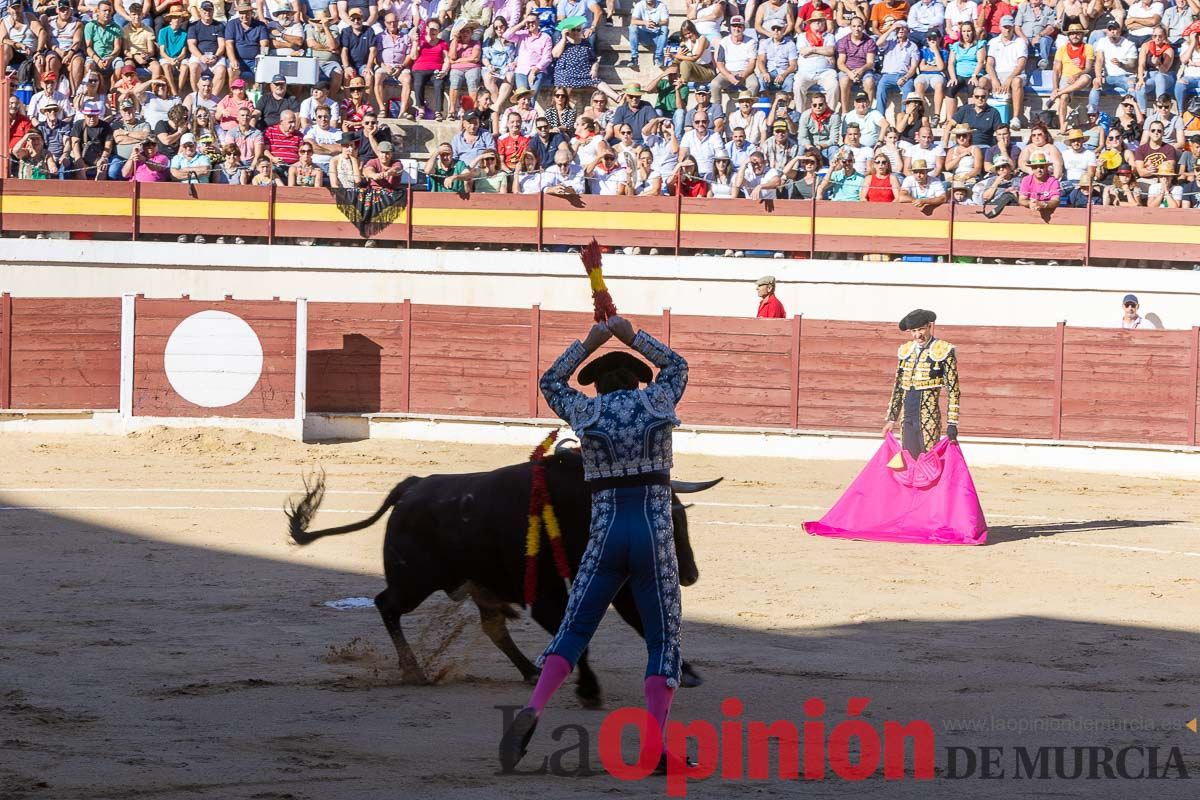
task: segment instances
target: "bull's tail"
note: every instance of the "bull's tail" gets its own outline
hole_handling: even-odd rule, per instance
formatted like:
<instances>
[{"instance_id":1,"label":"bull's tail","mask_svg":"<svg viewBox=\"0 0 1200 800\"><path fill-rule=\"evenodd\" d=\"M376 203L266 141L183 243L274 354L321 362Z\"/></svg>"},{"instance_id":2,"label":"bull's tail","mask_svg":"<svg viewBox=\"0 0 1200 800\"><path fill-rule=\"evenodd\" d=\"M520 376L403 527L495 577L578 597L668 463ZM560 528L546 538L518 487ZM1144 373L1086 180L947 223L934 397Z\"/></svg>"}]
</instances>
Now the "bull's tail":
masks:
<instances>
[{"instance_id":1,"label":"bull's tail","mask_svg":"<svg viewBox=\"0 0 1200 800\"><path fill-rule=\"evenodd\" d=\"M299 502L289 500L285 512L289 520L289 532L293 541L300 545L306 545L322 537L359 531L371 526L400 501L404 494L412 484L420 479L415 476L411 476L395 486L377 511L365 520L338 527L309 532L308 527L311 523L323 499L325 491L325 475L323 471L319 474L304 480L306 493Z\"/></svg>"}]
</instances>

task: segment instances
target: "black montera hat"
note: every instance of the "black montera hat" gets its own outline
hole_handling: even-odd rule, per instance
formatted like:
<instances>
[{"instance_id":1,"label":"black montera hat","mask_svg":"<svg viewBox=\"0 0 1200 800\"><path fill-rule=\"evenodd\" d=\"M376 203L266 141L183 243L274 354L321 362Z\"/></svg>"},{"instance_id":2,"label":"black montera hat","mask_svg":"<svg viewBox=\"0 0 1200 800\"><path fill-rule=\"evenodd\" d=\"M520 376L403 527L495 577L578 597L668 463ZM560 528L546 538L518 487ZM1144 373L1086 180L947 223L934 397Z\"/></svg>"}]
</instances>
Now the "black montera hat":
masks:
<instances>
[{"instance_id":1,"label":"black montera hat","mask_svg":"<svg viewBox=\"0 0 1200 800\"><path fill-rule=\"evenodd\" d=\"M908 314L899 322L899 329L902 331L907 331L919 328L936 321L936 314L931 311L923 309L915 309Z\"/></svg>"},{"instance_id":2,"label":"black montera hat","mask_svg":"<svg viewBox=\"0 0 1200 800\"><path fill-rule=\"evenodd\" d=\"M593 360L583 367L578 376L578 382L585 386L593 384L603 374L620 368L629 369L641 383L650 383L653 378L652 370L648 364L627 352L621 351L614 351L605 354Z\"/></svg>"}]
</instances>

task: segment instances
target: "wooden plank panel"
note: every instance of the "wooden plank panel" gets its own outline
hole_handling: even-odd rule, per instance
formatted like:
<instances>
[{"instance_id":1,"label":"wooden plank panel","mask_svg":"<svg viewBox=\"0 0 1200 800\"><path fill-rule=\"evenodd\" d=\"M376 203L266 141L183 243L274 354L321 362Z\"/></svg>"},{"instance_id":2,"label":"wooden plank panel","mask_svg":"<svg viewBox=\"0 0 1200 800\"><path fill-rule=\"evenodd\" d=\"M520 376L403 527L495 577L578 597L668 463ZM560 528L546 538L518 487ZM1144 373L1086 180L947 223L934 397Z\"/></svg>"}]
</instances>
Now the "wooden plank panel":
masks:
<instances>
[{"instance_id":1,"label":"wooden plank panel","mask_svg":"<svg viewBox=\"0 0 1200 800\"><path fill-rule=\"evenodd\" d=\"M12 366L9 378L12 405L17 408L100 409L117 407L119 391L120 300L115 298L13 298L11 312Z\"/></svg>"},{"instance_id":2,"label":"wooden plank panel","mask_svg":"<svg viewBox=\"0 0 1200 800\"><path fill-rule=\"evenodd\" d=\"M309 320L307 387L307 403L311 411L370 413L384 411L398 411L407 382L403 360L404 335L403 303L309 303Z\"/></svg>"}]
</instances>

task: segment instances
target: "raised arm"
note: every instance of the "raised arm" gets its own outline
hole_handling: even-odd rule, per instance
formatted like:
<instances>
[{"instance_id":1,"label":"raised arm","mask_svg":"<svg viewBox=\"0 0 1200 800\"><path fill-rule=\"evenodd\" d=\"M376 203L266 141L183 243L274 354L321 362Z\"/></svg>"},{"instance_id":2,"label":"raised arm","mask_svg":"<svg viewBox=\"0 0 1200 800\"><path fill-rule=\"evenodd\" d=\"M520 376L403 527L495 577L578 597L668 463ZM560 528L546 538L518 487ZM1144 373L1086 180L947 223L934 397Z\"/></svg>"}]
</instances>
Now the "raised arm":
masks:
<instances>
[{"instance_id":1,"label":"raised arm","mask_svg":"<svg viewBox=\"0 0 1200 800\"><path fill-rule=\"evenodd\" d=\"M594 324L584 341L575 340L555 361L540 379L539 386L550 408L563 420L570 423L574 417L574 411L588 401L588 396L569 385L569 379L588 356L612 336L612 332L604 324Z\"/></svg>"},{"instance_id":2,"label":"raised arm","mask_svg":"<svg viewBox=\"0 0 1200 800\"><path fill-rule=\"evenodd\" d=\"M678 404L686 388L688 377L688 364L684 358L669 347L642 330L633 335L633 328L631 323L618 315L608 320L608 326L614 335L628 346L643 356L655 366L659 368L659 372L651 386L667 393L673 404Z\"/></svg>"}]
</instances>

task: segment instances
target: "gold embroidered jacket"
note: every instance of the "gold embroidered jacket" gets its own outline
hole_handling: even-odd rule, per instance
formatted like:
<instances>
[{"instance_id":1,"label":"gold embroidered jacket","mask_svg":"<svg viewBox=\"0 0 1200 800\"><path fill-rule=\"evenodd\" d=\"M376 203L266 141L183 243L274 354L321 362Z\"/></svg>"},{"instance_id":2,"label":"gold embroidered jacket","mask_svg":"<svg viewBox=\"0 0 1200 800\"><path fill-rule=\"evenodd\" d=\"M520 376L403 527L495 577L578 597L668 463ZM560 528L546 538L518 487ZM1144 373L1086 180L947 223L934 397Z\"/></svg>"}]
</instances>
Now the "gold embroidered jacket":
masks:
<instances>
[{"instance_id":1,"label":"gold embroidered jacket","mask_svg":"<svg viewBox=\"0 0 1200 800\"><path fill-rule=\"evenodd\" d=\"M924 350L914 341L909 341L900 346L897 354L899 359L894 386L887 414L888 421L900 419L904 395L908 390L929 391L931 397L936 398L943 386L946 390L948 399L947 424L958 425L960 393L955 347L945 340L935 339ZM936 400L932 408L937 409Z\"/></svg>"}]
</instances>

